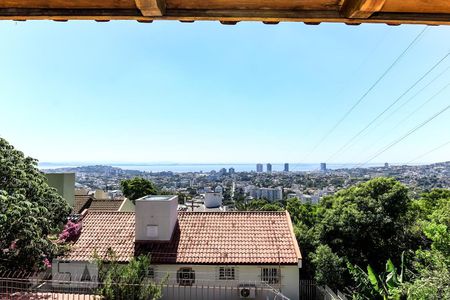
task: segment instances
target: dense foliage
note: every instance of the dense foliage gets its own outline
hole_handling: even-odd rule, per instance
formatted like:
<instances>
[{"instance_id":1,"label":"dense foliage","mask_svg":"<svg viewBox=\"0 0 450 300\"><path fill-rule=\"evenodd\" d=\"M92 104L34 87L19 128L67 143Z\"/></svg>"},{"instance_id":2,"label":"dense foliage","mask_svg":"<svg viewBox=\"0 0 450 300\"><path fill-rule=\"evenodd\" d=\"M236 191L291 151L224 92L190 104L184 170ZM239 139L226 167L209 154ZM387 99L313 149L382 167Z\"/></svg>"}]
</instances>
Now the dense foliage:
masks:
<instances>
[{"instance_id":1,"label":"dense foliage","mask_svg":"<svg viewBox=\"0 0 450 300\"><path fill-rule=\"evenodd\" d=\"M103 283L99 291L107 300L124 299L139 300L160 299L162 296L162 284L155 283L152 279L147 276L148 271L150 268L150 261L149 257L142 255L137 257L133 257L128 264L122 264L118 263L114 252L110 250L106 258L100 259L97 255L96 260L99 270L100 279ZM107 263L104 262L106 259Z\"/></svg>"},{"instance_id":2,"label":"dense foliage","mask_svg":"<svg viewBox=\"0 0 450 300\"><path fill-rule=\"evenodd\" d=\"M153 195L158 194L158 190L154 184L149 180L139 177L134 177L134 178L121 181L121 189L125 197L129 199L134 202L135 200L148 195Z\"/></svg>"},{"instance_id":3,"label":"dense foliage","mask_svg":"<svg viewBox=\"0 0 450 300\"><path fill-rule=\"evenodd\" d=\"M58 249L48 235L58 232L65 221L70 211L69 205L53 188L49 187L44 176L37 168L37 161L29 157L25 157L23 153L17 150L5 140L0 137L0 267L20 269L35 269L45 267L50 259L57 253Z\"/></svg>"},{"instance_id":4,"label":"dense foliage","mask_svg":"<svg viewBox=\"0 0 450 300\"><path fill-rule=\"evenodd\" d=\"M283 206L279 203L271 203L264 199L255 199L248 202L236 202L236 207L238 210L249 211L280 211L284 210Z\"/></svg>"},{"instance_id":5,"label":"dense foliage","mask_svg":"<svg viewBox=\"0 0 450 300\"><path fill-rule=\"evenodd\" d=\"M325 197L316 205L309 203L303 203L297 198L289 199L284 203L268 204L289 210L294 226L295 233L304 256L303 276L315 279L319 283L348 293L355 299L450 299L450 190L438 189L425 193L418 199L412 199L407 188L393 179L385 178L377 178L340 191L333 195ZM237 207L241 209L264 210L268 203L260 200L255 200Z\"/></svg>"}]
</instances>

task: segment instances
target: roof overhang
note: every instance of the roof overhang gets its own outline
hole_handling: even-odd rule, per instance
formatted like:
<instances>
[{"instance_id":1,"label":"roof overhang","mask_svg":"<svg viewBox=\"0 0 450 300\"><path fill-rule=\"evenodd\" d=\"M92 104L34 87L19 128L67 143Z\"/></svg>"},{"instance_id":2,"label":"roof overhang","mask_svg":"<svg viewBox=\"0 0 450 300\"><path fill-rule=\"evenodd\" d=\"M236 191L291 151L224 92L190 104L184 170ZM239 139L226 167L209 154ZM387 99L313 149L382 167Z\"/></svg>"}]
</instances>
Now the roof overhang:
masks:
<instances>
[{"instance_id":1,"label":"roof overhang","mask_svg":"<svg viewBox=\"0 0 450 300\"><path fill-rule=\"evenodd\" d=\"M450 0L444 0L289 0L1 0L0 5L0 20L53 20L57 21L76 20L94 20L98 21L119 20L136 20L142 22L150 22L154 20L178 20L184 22L190 22L200 20L210 20L232 25L240 21L261 21L267 24L276 24L280 22L302 22L314 25L323 22L338 22L354 25L362 23L385 23L389 25L410 24L450 25Z\"/></svg>"}]
</instances>

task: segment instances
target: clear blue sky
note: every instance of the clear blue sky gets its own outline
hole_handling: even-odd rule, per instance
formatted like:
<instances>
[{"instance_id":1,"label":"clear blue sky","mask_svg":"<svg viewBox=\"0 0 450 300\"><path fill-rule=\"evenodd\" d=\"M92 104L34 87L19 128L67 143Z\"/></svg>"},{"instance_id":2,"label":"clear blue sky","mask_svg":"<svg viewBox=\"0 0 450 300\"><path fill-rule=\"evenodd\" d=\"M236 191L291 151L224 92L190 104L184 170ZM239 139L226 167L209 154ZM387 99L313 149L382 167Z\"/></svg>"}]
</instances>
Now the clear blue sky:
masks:
<instances>
[{"instance_id":1,"label":"clear blue sky","mask_svg":"<svg viewBox=\"0 0 450 300\"><path fill-rule=\"evenodd\" d=\"M314 27L296 23L282 23L274 27L257 23L240 23L235 26L224 26L216 22L198 22L191 24L163 21L150 24L117 21L106 23L87 21L72 21L65 23L38 21L19 22L1 21L0 29L0 135L26 154L45 162L78 161L149 162L192 162L197 163L220 162L362 162L374 153L450 103L450 87L394 129L395 125L450 81L450 69L401 109L374 129L368 131L350 147L330 160L331 155L409 87L450 50L450 27L429 27L423 36L336 130L318 147L314 149L318 142L420 32L424 26L407 26L322 24ZM430 123L373 161L406 162L450 140L450 109ZM450 144L415 162L433 162L450 160ZM450 65L450 57L401 100L399 105Z\"/></svg>"}]
</instances>

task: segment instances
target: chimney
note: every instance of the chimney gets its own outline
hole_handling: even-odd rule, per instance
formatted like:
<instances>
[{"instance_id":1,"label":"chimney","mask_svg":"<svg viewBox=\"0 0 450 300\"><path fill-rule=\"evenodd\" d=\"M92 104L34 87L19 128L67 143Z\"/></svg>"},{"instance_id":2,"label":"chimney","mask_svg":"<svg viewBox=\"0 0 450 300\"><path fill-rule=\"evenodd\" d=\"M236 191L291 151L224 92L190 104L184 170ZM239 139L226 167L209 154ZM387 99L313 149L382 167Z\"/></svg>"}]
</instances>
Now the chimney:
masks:
<instances>
[{"instance_id":1,"label":"chimney","mask_svg":"<svg viewBox=\"0 0 450 300\"><path fill-rule=\"evenodd\" d=\"M170 241L177 221L178 196L166 195L149 195L136 200L135 213L135 241Z\"/></svg>"}]
</instances>

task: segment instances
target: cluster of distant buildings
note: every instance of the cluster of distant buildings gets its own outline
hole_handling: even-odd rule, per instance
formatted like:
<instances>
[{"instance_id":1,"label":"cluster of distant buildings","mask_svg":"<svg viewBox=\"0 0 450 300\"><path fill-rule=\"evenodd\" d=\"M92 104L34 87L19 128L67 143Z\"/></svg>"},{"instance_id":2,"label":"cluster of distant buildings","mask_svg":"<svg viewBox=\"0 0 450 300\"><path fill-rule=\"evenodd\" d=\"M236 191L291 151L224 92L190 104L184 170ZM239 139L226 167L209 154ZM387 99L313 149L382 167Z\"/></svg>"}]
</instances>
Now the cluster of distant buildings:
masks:
<instances>
[{"instance_id":1,"label":"cluster of distant buildings","mask_svg":"<svg viewBox=\"0 0 450 300\"><path fill-rule=\"evenodd\" d=\"M264 172L263 168L263 164L259 163L257 164L256 165L256 172L260 173ZM326 163L320 163L320 171L322 172L326 172L327 170L327 168ZM267 163L266 166L266 171L267 173L271 173L272 171L272 165L271 163ZM284 163L284 167L283 172L288 172L290 171L289 164L290 163Z\"/></svg>"},{"instance_id":2,"label":"cluster of distant buildings","mask_svg":"<svg viewBox=\"0 0 450 300\"><path fill-rule=\"evenodd\" d=\"M263 164L259 163L257 164L256 165L256 172L261 173L263 172ZM271 173L272 171L272 165L271 163L267 163L266 166L266 172ZM289 172L289 163L285 163L284 166L284 172Z\"/></svg>"}]
</instances>

